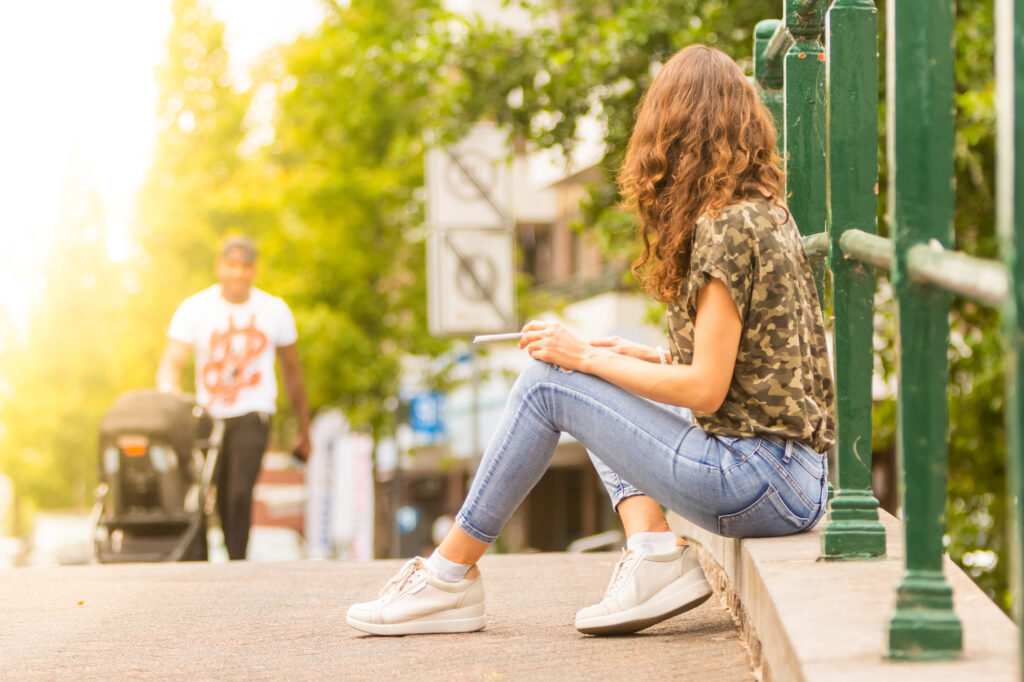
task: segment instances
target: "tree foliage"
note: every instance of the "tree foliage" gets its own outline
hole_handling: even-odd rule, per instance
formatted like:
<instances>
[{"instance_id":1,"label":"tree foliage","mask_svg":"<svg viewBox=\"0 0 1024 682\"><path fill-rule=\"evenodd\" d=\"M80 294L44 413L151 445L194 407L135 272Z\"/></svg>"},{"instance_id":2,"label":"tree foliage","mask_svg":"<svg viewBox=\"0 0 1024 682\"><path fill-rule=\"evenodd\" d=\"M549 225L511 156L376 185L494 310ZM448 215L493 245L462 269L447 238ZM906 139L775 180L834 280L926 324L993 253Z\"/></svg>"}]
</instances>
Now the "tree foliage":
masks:
<instances>
[{"instance_id":1,"label":"tree foliage","mask_svg":"<svg viewBox=\"0 0 1024 682\"><path fill-rule=\"evenodd\" d=\"M965 301L957 301L951 320L953 343L950 355L950 477L948 515L951 554L1004 609L1010 608L1009 564L1011 543L1007 501L1004 354L998 311ZM1000 258L995 227L994 185L996 144L995 135L994 38L993 3L978 0L963 0L956 5L956 208L956 248L986 258ZM996 561L989 561L985 553L992 553Z\"/></svg>"},{"instance_id":2,"label":"tree foliage","mask_svg":"<svg viewBox=\"0 0 1024 682\"><path fill-rule=\"evenodd\" d=\"M41 303L24 337L4 350L4 369L8 386L2 407L3 436L0 449L0 469L15 482L15 501L25 512L34 509L88 505L95 480L96 425L103 410L116 393L114 386L132 372L119 362L117 342L129 328L121 314L133 274L111 261L106 251L106 213L95 186L88 183L81 168L65 183L59 225L44 274L46 281Z\"/></svg>"},{"instance_id":3,"label":"tree foliage","mask_svg":"<svg viewBox=\"0 0 1024 682\"><path fill-rule=\"evenodd\" d=\"M151 167L140 193L135 235L139 244L140 293L132 302L132 315L138 327L137 343L140 351L135 362L148 365L152 377L173 309L186 296L210 284L217 240L230 230L248 231L253 221L250 201L237 190L237 180L243 164L237 150L245 135L243 123L251 98L234 90L229 78L228 55L223 43L224 25L213 18L208 7L197 0L175 0L171 3L174 20L167 39L167 55L156 74L159 85L158 116L158 137Z\"/></svg>"},{"instance_id":4,"label":"tree foliage","mask_svg":"<svg viewBox=\"0 0 1024 682\"><path fill-rule=\"evenodd\" d=\"M336 11L320 28L279 51L265 63L259 83L277 93L272 141L247 160L255 183L263 186L263 203L273 228L266 231L268 280L294 307L300 329L300 346L313 405L337 404L346 409L353 424L369 426L378 434L391 430L402 357L408 354L430 354L447 347L445 342L431 338L426 329L425 250L421 232L424 131L429 125L432 95L449 56L438 48L437 22L443 16L436 3L417 0L357 3Z\"/></svg>"}]
</instances>

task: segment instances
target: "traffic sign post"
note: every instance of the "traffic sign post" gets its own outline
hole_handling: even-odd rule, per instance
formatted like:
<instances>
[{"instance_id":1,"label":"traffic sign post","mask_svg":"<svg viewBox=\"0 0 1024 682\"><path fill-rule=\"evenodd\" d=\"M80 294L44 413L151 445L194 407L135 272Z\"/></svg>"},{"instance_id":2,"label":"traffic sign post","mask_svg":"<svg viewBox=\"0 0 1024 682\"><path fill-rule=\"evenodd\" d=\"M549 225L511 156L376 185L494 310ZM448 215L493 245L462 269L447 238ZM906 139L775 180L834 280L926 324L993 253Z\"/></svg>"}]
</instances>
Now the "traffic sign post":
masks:
<instances>
[{"instance_id":1,"label":"traffic sign post","mask_svg":"<svg viewBox=\"0 0 1024 682\"><path fill-rule=\"evenodd\" d=\"M428 241L428 315L430 332L435 335L465 335L494 332L505 332L516 329L514 247L514 217L511 212L513 178L506 133L493 123L478 123L458 144L431 149L426 157L427 217L431 231Z\"/></svg>"},{"instance_id":2,"label":"traffic sign post","mask_svg":"<svg viewBox=\"0 0 1024 682\"><path fill-rule=\"evenodd\" d=\"M513 330L516 326L515 303L515 273L512 261L513 233L509 230L440 230L431 234L428 241L428 313L431 333L438 335L465 335Z\"/></svg>"},{"instance_id":3,"label":"traffic sign post","mask_svg":"<svg viewBox=\"0 0 1024 682\"><path fill-rule=\"evenodd\" d=\"M426 154L427 220L432 229L464 228L469 229L509 229L514 220L511 214L513 178L506 133L492 123L478 123L456 145L432 147Z\"/></svg>"}]
</instances>

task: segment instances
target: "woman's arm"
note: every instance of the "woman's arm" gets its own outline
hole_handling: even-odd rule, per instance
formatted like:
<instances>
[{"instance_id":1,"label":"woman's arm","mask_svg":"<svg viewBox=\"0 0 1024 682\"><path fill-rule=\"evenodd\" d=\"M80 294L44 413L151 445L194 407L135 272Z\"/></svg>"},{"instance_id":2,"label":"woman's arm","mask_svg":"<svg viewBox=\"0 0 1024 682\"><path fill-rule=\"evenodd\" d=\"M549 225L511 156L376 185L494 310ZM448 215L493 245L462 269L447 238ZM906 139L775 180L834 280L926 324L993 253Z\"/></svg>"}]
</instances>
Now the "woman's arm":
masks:
<instances>
[{"instance_id":1,"label":"woman's arm","mask_svg":"<svg viewBox=\"0 0 1024 682\"><path fill-rule=\"evenodd\" d=\"M738 312L725 284L713 278L697 294L697 317L694 323L694 348L692 364L686 365L662 365L616 353L606 348L592 346L577 338L557 323L532 322L524 326L519 346L527 350L533 358L555 364L561 367L593 374L638 395L660 402L687 407L704 412L713 412L720 407L728 391L737 355L742 327Z\"/></svg>"}]
</instances>

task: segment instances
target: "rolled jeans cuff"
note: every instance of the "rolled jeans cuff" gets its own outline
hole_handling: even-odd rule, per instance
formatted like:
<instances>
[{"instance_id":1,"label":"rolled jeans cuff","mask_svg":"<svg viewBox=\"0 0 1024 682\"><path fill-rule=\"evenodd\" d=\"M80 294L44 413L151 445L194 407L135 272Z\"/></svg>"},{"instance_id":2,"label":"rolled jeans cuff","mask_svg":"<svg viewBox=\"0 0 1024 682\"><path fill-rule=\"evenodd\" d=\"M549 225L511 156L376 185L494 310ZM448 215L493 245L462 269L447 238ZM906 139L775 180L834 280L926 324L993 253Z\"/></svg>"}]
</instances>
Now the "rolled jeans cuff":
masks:
<instances>
[{"instance_id":1,"label":"rolled jeans cuff","mask_svg":"<svg viewBox=\"0 0 1024 682\"><path fill-rule=\"evenodd\" d=\"M491 536L480 531L473 527L468 521L465 514L460 511L456 517L455 523L466 535L480 542L491 544L496 540L497 536Z\"/></svg>"},{"instance_id":2,"label":"rolled jeans cuff","mask_svg":"<svg viewBox=\"0 0 1024 682\"><path fill-rule=\"evenodd\" d=\"M630 497L646 495L644 492L628 484L615 493L611 495L612 508L618 513L618 505L624 500Z\"/></svg>"},{"instance_id":3,"label":"rolled jeans cuff","mask_svg":"<svg viewBox=\"0 0 1024 682\"><path fill-rule=\"evenodd\" d=\"M617 512L617 508L620 502L629 497L647 494L623 479L594 454L588 450L589 456L600 479L610 498L613 509Z\"/></svg>"}]
</instances>

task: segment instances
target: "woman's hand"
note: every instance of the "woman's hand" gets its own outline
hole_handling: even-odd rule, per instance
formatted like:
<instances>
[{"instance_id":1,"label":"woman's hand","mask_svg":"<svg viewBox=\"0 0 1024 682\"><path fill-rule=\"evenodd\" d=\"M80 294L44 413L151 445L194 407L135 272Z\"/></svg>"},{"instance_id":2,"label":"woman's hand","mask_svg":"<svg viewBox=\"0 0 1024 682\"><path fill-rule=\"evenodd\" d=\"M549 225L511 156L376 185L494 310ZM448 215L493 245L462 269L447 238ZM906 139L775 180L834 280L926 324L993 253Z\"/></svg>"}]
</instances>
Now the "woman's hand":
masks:
<instances>
[{"instance_id":1,"label":"woman's hand","mask_svg":"<svg viewBox=\"0 0 1024 682\"><path fill-rule=\"evenodd\" d=\"M519 342L519 348L524 349L535 359L553 364L567 370L588 371L583 367L587 361L601 351L575 336L559 323L553 322L531 321L522 328L523 336Z\"/></svg>"},{"instance_id":2,"label":"woman's hand","mask_svg":"<svg viewBox=\"0 0 1024 682\"><path fill-rule=\"evenodd\" d=\"M656 349L645 345L639 344L617 336L612 336L608 337L603 337L591 340L590 345L597 347L606 348L617 354L640 359L649 362L656 363L660 363L660 358Z\"/></svg>"}]
</instances>

